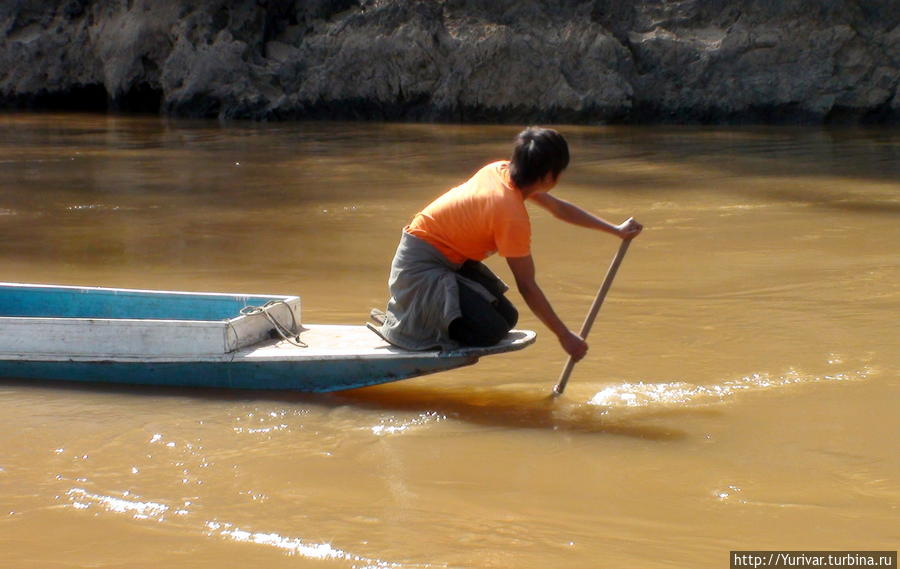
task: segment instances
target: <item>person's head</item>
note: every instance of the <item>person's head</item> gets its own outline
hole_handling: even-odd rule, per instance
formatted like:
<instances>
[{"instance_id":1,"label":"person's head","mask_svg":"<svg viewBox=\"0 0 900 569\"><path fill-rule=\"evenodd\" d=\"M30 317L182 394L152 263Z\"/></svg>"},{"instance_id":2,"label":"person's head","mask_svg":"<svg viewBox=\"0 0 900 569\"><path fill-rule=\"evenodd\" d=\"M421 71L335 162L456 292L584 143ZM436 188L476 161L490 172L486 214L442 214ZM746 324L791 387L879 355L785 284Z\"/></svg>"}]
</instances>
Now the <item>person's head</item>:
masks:
<instances>
[{"instance_id":1,"label":"person's head","mask_svg":"<svg viewBox=\"0 0 900 569\"><path fill-rule=\"evenodd\" d=\"M532 126L527 128L518 134L510 163L510 176L515 185L522 190L544 180L549 173L554 184L563 170L569 165L569 151L567 142L561 134L555 130Z\"/></svg>"}]
</instances>

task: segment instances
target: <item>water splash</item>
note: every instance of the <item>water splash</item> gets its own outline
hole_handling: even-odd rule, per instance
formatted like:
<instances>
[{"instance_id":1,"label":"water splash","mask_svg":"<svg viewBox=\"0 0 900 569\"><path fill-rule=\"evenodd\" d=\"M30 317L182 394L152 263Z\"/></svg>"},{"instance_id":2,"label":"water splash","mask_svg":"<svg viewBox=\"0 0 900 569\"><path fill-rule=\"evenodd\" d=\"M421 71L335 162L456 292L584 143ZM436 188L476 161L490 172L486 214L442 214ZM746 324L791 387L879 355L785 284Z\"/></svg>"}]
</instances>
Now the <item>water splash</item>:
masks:
<instances>
[{"instance_id":1,"label":"water splash","mask_svg":"<svg viewBox=\"0 0 900 569\"><path fill-rule=\"evenodd\" d=\"M874 372L871 368L865 367L856 371L818 376L791 370L781 375L773 376L767 373L755 373L738 379L725 381L720 384L708 385L699 385L681 381L658 383L626 383L609 386L594 395L588 404L609 407L639 407L692 404L697 405L719 403L734 396L739 393L760 392L794 385L827 382L858 381L866 378Z\"/></svg>"}]
</instances>

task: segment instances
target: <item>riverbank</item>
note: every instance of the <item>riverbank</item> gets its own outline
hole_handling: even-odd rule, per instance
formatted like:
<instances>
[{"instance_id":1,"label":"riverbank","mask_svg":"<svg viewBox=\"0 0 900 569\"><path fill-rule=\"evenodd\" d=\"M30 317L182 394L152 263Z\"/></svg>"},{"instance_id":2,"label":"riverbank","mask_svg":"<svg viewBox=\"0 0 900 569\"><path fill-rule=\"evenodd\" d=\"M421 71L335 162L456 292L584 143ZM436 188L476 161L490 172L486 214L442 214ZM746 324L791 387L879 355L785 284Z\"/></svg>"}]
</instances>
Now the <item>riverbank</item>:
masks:
<instances>
[{"instance_id":1,"label":"riverbank","mask_svg":"<svg viewBox=\"0 0 900 569\"><path fill-rule=\"evenodd\" d=\"M595 0L591 1L373 0L151 2L146 0L95 3L88 0L27 0L0 7L0 107L146 111L173 116L265 120L322 118L467 122L676 123L896 123L900 117L900 15L892 0L826 2L731 0L722 3Z\"/></svg>"}]
</instances>

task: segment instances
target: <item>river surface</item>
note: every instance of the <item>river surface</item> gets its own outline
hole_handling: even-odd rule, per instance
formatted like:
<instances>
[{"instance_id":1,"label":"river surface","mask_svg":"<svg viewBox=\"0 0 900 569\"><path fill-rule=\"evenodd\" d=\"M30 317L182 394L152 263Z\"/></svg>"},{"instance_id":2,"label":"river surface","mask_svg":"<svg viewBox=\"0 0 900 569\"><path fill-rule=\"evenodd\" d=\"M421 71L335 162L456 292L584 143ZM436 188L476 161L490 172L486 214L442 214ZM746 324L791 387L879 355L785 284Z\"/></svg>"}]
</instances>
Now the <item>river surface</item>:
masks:
<instances>
[{"instance_id":1,"label":"river surface","mask_svg":"<svg viewBox=\"0 0 900 569\"><path fill-rule=\"evenodd\" d=\"M726 568L731 550L895 550L900 542L900 334L900 131L887 129L564 127L574 158L554 193L617 223L632 215L647 227L631 247L589 339L590 355L577 365L563 397L548 397L566 359L551 334L523 307L520 327L538 330L538 343L524 351L486 358L475 366L373 388L328 395L82 386L5 380L0 383L0 566L7 568L553 568ZM0 281L301 295L305 323L360 323L385 302L387 270L401 229L423 205L491 160L505 158L518 127L333 123L241 124L172 121L153 117L28 113L0 115ZM578 329L618 244L608 235L568 226L531 208L538 281L570 328ZM502 258L487 263L511 282Z\"/></svg>"}]
</instances>

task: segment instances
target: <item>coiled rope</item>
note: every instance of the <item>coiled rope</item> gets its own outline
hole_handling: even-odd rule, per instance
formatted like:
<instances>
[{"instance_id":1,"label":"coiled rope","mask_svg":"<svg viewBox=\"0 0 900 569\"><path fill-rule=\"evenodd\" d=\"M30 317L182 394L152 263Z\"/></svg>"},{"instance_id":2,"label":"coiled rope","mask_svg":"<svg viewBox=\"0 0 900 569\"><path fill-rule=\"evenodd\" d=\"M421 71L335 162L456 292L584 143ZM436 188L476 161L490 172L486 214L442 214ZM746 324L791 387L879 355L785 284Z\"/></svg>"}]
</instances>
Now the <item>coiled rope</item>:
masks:
<instances>
[{"instance_id":1,"label":"coiled rope","mask_svg":"<svg viewBox=\"0 0 900 569\"><path fill-rule=\"evenodd\" d=\"M249 316L262 313L273 326L282 339L293 345L303 348L308 348L308 344L301 340L297 332L297 325L294 313L289 304L283 300L270 300L262 306L246 306L240 310L240 314ZM291 325L289 329L275 319L273 315L267 309L278 304L283 304L287 308L291 318Z\"/></svg>"}]
</instances>

